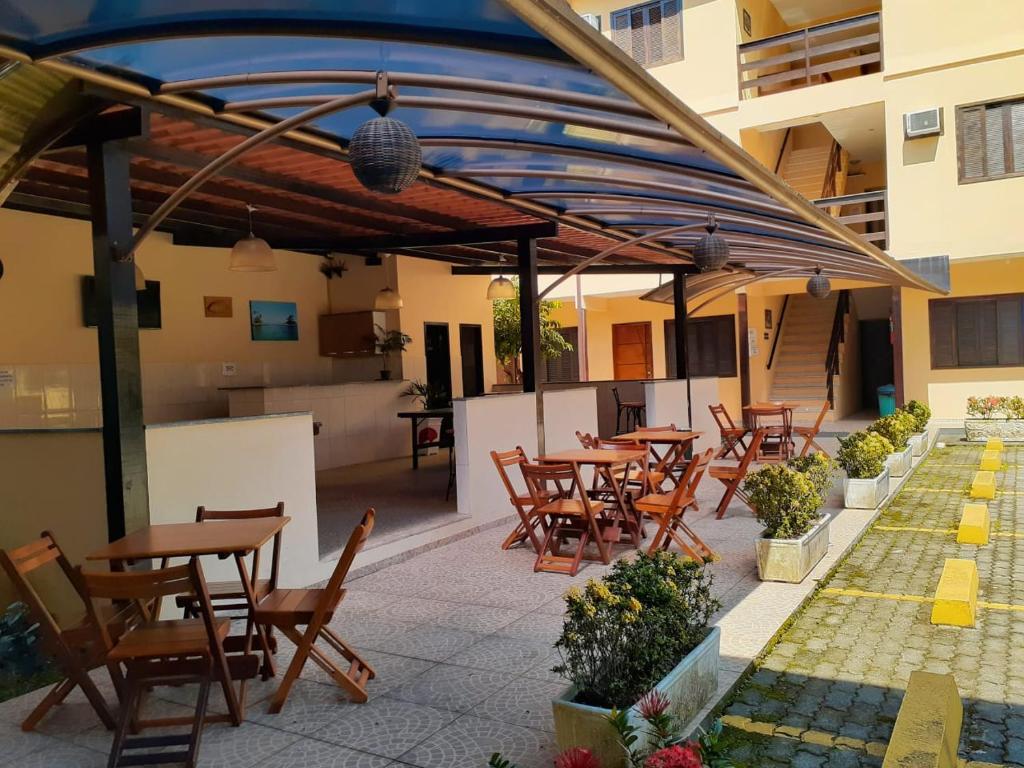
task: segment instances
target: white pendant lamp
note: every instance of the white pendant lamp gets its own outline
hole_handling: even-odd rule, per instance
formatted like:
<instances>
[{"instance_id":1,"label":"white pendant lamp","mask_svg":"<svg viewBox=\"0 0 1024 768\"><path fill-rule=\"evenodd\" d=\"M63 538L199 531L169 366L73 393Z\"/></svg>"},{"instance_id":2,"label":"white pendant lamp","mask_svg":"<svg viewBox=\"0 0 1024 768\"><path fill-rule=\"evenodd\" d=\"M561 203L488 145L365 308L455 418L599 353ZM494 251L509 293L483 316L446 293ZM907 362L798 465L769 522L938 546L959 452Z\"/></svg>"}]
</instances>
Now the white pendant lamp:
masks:
<instances>
[{"instance_id":1,"label":"white pendant lamp","mask_svg":"<svg viewBox=\"0 0 1024 768\"><path fill-rule=\"evenodd\" d=\"M499 263L500 267L499 276L495 278L489 283L486 294L487 300L508 299L515 298L516 292L514 283L503 275L503 268L505 261L504 255L499 255Z\"/></svg>"},{"instance_id":2,"label":"white pendant lamp","mask_svg":"<svg viewBox=\"0 0 1024 768\"><path fill-rule=\"evenodd\" d=\"M390 287L387 273L386 264L385 266L386 286L377 293L374 302L374 309L380 311L401 309L403 306L403 301L401 295ZM385 259L390 258L386 254Z\"/></svg>"},{"instance_id":3,"label":"white pendant lamp","mask_svg":"<svg viewBox=\"0 0 1024 768\"><path fill-rule=\"evenodd\" d=\"M276 271L277 267L273 251L265 240L255 237L253 232L252 215L256 208L250 205L246 205L249 218L249 236L236 242L231 251L229 266L229 270L244 272L257 272Z\"/></svg>"}]
</instances>

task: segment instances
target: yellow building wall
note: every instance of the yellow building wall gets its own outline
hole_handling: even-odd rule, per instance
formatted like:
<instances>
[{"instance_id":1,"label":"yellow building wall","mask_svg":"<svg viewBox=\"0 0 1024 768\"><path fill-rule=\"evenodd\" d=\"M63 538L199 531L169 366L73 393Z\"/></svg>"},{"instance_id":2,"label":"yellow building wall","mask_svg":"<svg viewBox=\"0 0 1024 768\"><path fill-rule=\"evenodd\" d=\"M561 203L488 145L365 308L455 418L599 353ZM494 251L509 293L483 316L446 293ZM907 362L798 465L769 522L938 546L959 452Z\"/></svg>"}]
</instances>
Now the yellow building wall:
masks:
<instances>
[{"instance_id":1,"label":"yellow building wall","mask_svg":"<svg viewBox=\"0 0 1024 768\"><path fill-rule=\"evenodd\" d=\"M450 264L436 261L399 256L397 260L398 288L403 298L404 306L399 312L401 329L413 338L401 358L405 379L426 381L426 361L424 341L424 323L448 323L449 329L453 397L461 397L463 393L462 378L462 361L459 337L459 324L480 325L483 343L484 391L490 391L496 380L494 345L493 303L485 298L490 276L452 276Z\"/></svg>"},{"instance_id":2,"label":"yellow building wall","mask_svg":"<svg viewBox=\"0 0 1024 768\"><path fill-rule=\"evenodd\" d=\"M928 303L934 296L921 291L903 290L902 295L902 317L904 332L904 386L906 399L918 399L928 402L936 418L961 419L966 415L966 397L973 395L1024 395L1024 367L947 369L931 368ZM950 269L954 296L986 295L1024 292L1024 264L1021 260L996 259L987 261L953 263Z\"/></svg>"}]
</instances>

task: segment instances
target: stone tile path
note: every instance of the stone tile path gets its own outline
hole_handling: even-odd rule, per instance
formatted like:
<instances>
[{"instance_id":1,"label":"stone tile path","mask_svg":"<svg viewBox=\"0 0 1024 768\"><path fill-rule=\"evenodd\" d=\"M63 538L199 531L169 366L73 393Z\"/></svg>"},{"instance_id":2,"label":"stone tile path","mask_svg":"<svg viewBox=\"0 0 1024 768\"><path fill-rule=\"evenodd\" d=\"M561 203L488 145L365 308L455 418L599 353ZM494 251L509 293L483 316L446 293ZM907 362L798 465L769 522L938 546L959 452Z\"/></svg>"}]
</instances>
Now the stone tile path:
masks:
<instances>
[{"instance_id":1,"label":"stone tile path","mask_svg":"<svg viewBox=\"0 0 1024 768\"><path fill-rule=\"evenodd\" d=\"M564 590L603 573L603 566L590 564L575 578L532 572L533 555L523 549L503 553L498 547L507 530L495 527L353 580L333 624L378 670L378 678L370 683L371 702L362 706L349 703L315 665L308 665L281 715L266 715L266 701L277 682L250 684L246 722L239 728L216 725L206 729L201 748L202 767L378 768L407 765L422 768L481 768L497 749L524 768L550 768L554 752L550 701L566 684L550 670L560 660L551 646L560 632ZM723 629L721 694L725 693L833 563L870 520L871 512L838 511L838 492L833 498L832 548L825 562L801 585L769 584L757 580L752 541L760 528L738 500L720 522L712 517L722 489L708 478L698 493L701 509L690 522L722 558L711 566L715 592L723 606L715 620ZM16 725L42 695L42 691L0 704L0 766L74 768L105 766L110 738L77 692L33 734L22 734ZM161 711L181 711L194 694L190 689L159 689L154 693L149 705ZM284 668L292 653L283 639L277 662ZM224 711L219 693L211 701L213 711ZM103 690L114 699L108 680Z\"/></svg>"},{"instance_id":2,"label":"stone tile path","mask_svg":"<svg viewBox=\"0 0 1024 768\"><path fill-rule=\"evenodd\" d=\"M957 545L955 531L982 448L961 445L934 451L809 605L800 612L726 710L727 736L736 766L747 766L880 766L910 673L917 669L954 674L966 710L959 755L971 765L1024 765L1024 586L1024 447L1007 447L1004 470L997 474L998 498L989 504L994 535L989 546ZM975 559L980 576L979 602L1013 604L1015 610L981 608L975 629L965 629L930 625L931 601L946 557Z\"/></svg>"}]
</instances>

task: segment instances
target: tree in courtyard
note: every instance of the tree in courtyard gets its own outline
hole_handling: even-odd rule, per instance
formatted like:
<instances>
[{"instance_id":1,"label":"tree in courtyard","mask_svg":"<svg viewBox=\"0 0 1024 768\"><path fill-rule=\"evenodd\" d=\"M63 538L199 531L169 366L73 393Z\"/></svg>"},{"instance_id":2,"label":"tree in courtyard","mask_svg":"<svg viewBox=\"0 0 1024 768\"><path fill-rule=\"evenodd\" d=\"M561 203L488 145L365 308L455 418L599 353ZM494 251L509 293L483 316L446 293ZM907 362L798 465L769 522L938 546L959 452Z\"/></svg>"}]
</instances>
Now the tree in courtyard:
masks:
<instances>
[{"instance_id":1,"label":"tree in courtyard","mask_svg":"<svg viewBox=\"0 0 1024 768\"><path fill-rule=\"evenodd\" d=\"M513 383L521 383L520 357L522 352L521 333L521 322L519 304L519 285L517 280L513 279L516 291L516 298L493 300L493 308L496 356ZM561 307L561 301L541 300L539 304L540 331L542 357L547 360L559 358L564 353L573 352L573 347L560 332L561 324L552 317L552 313Z\"/></svg>"}]
</instances>

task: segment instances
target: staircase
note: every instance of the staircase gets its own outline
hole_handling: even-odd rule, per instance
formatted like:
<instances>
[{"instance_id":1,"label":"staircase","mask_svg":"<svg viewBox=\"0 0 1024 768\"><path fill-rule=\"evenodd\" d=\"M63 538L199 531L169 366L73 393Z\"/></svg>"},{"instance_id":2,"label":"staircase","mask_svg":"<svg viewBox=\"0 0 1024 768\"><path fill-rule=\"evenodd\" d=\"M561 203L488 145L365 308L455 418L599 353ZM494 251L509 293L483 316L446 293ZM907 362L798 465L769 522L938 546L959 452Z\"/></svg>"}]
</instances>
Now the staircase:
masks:
<instances>
[{"instance_id":1,"label":"staircase","mask_svg":"<svg viewBox=\"0 0 1024 768\"><path fill-rule=\"evenodd\" d=\"M789 298L776 357L772 366L773 376L769 400L782 401L798 404L795 413L816 416L824 400L828 399L827 379L825 366L838 302L838 291L825 299L816 299L806 294L793 294ZM831 410L825 419L835 420ZM836 377L835 386L838 391L839 381ZM798 415L797 420L808 421L807 417L801 419Z\"/></svg>"},{"instance_id":2,"label":"staircase","mask_svg":"<svg viewBox=\"0 0 1024 768\"><path fill-rule=\"evenodd\" d=\"M829 143L816 146L789 150L779 170L780 177L809 200L816 200L822 197L829 176L832 147Z\"/></svg>"}]
</instances>

